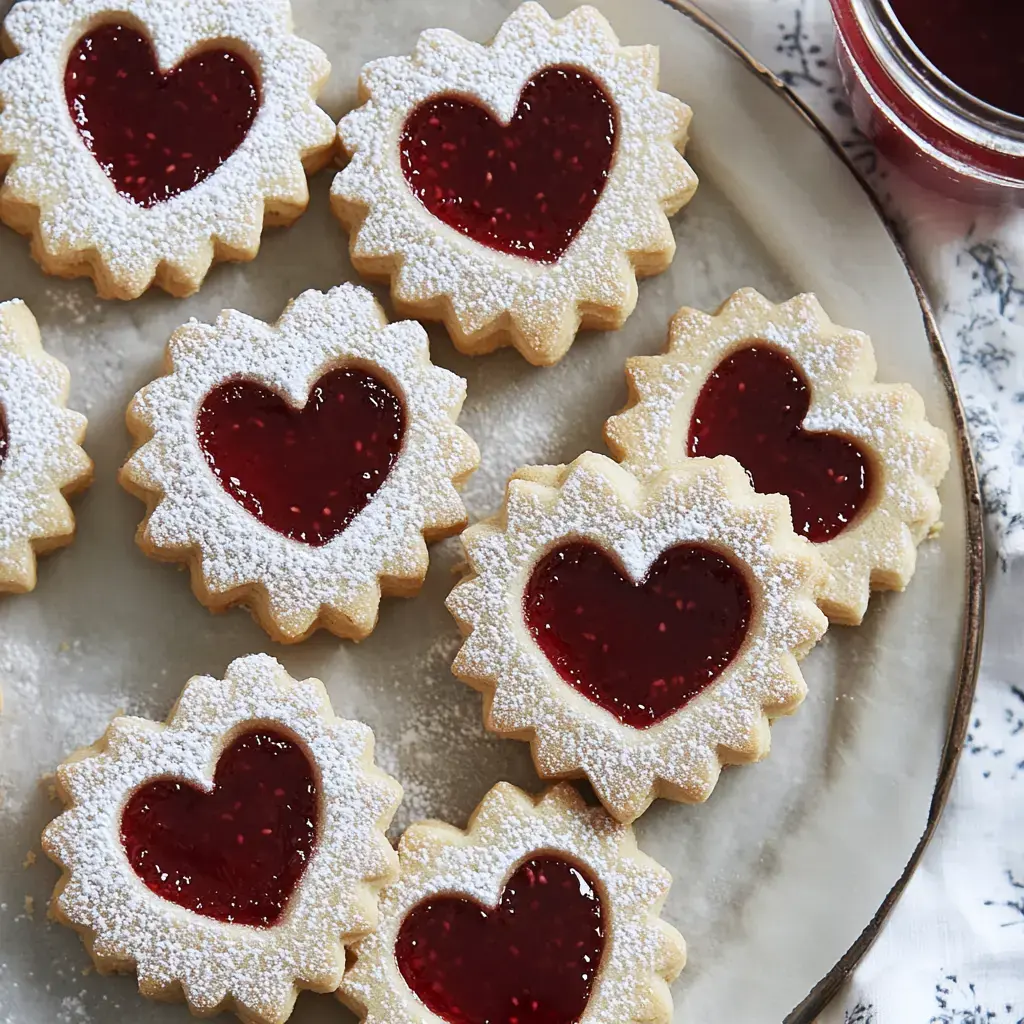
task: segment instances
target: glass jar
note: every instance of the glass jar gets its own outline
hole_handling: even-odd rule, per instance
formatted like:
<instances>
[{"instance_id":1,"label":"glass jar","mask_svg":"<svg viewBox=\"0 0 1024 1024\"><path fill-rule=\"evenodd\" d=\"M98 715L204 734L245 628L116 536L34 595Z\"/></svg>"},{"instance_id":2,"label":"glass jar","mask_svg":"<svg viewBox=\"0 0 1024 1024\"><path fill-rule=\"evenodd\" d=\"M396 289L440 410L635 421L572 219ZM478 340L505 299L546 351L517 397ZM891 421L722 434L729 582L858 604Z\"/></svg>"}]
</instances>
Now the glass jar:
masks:
<instances>
[{"instance_id":1,"label":"glass jar","mask_svg":"<svg viewBox=\"0 0 1024 1024\"><path fill-rule=\"evenodd\" d=\"M896 18L888 0L830 0L837 29L837 59L858 125L887 159L921 184L964 201L1024 205L1024 118L985 103L959 87L926 58Z\"/></svg>"}]
</instances>

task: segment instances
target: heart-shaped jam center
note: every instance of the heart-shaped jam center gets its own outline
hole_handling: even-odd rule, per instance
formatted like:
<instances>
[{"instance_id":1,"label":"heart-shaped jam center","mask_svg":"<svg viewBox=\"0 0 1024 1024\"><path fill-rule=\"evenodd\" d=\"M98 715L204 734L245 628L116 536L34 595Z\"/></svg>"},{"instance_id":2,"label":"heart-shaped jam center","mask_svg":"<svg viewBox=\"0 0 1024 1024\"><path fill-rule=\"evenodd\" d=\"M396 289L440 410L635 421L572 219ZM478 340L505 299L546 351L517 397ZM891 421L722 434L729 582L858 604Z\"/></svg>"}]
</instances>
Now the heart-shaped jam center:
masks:
<instances>
[{"instance_id":1,"label":"heart-shaped jam center","mask_svg":"<svg viewBox=\"0 0 1024 1024\"><path fill-rule=\"evenodd\" d=\"M574 67L549 67L526 83L510 124L500 125L487 110L460 96L446 94L424 102L412 111L404 126L400 144L401 163L406 180L427 210L450 227L490 248L540 262L555 262L566 250L590 216L605 186L614 158L617 123L617 110L599 83L587 73Z\"/></svg>"},{"instance_id":2,"label":"heart-shaped jam center","mask_svg":"<svg viewBox=\"0 0 1024 1024\"><path fill-rule=\"evenodd\" d=\"M154 780L134 792L122 812L121 840L134 873L158 896L202 915L229 922L264 927L273 925L281 916L312 855L316 841L319 807L315 772L305 752L294 741L262 727L239 736L219 756L212 793L204 793L189 784L169 778Z\"/></svg>"},{"instance_id":3,"label":"heart-shaped jam center","mask_svg":"<svg viewBox=\"0 0 1024 1024\"><path fill-rule=\"evenodd\" d=\"M243 142L260 108L260 93L256 73L242 56L224 48L202 49L165 74L160 71L151 41L134 29L116 24L103 24L80 38L70 52L65 72L65 93L68 109L84 143L119 192L143 207L151 207L194 187L215 172Z\"/></svg>"},{"instance_id":4,"label":"heart-shaped jam center","mask_svg":"<svg viewBox=\"0 0 1024 1024\"><path fill-rule=\"evenodd\" d=\"M537 856L520 865L507 883L498 906L490 909L464 898L440 895L416 906L403 921L395 945L396 960L404 980L429 1011L450 1024L575 1024L584 1014L604 950L605 930L600 891L586 870L551 854Z\"/></svg>"},{"instance_id":5,"label":"heart-shaped jam center","mask_svg":"<svg viewBox=\"0 0 1024 1024\"><path fill-rule=\"evenodd\" d=\"M699 545L680 545L663 552L640 583L631 582L603 550L590 543L571 541L551 551L535 566L524 595L524 617L529 631L560 676L575 689L627 725L640 729L665 719L710 685L731 662L744 641L751 618L751 596L744 574L721 554Z\"/></svg>"},{"instance_id":6,"label":"heart-shaped jam center","mask_svg":"<svg viewBox=\"0 0 1024 1024\"><path fill-rule=\"evenodd\" d=\"M873 484L870 460L856 441L838 434L806 431L802 425L811 401L811 389L801 370L788 355L771 346L757 343L739 350L722 361L704 384L694 408L689 434L689 454L696 456L733 455L745 468L757 492L780 493L789 497L794 529L815 543L827 541L843 531L870 499Z\"/></svg>"},{"instance_id":7,"label":"heart-shaped jam center","mask_svg":"<svg viewBox=\"0 0 1024 1024\"><path fill-rule=\"evenodd\" d=\"M208 464L229 495L256 518L279 533L312 546L323 546L343 531L383 485L400 452L405 430L404 406L399 398L377 377L360 369L344 368L329 372L316 381L306 405L299 410L262 385L243 379L229 380L215 388L205 399L197 418L197 436Z\"/></svg>"}]
</instances>

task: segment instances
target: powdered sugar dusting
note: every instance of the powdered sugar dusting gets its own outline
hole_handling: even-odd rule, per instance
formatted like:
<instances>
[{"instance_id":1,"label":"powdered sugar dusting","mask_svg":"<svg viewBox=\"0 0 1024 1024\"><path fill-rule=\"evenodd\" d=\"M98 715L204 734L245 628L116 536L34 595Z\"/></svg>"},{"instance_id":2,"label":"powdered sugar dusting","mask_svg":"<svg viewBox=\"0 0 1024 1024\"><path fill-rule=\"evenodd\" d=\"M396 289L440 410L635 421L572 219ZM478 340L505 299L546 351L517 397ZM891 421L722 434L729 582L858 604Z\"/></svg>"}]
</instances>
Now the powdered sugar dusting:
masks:
<instances>
[{"instance_id":1,"label":"powdered sugar dusting","mask_svg":"<svg viewBox=\"0 0 1024 1024\"><path fill-rule=\"evenodd\" d=\"M144 542L159 550L199 559L206 588L212 595L233 594L241 588L258 588L269 610L270 625L286 639L299 639L319 624L324 607L335 613L322 624L358 637L369 632L376 619L382 576L418 584L427 568L423 534L440 535L459 529L466 515L455 488L475 467L479 453L470 438L454 424L465 395L465 381L430 363L426 331L417 323L388 324L370 292L347 283L325 294L308 290L290 305L273 327L234 311L225 311L212 327L192 321L173 335L169 348L173 370L138 393L130 414L141 446L124 467L123 478L132 490L152 495L158 502L145 523ZM342 533L319 548L283 536L251 515L224 490L206 463L196 435L196 415L207 393L230 377L245 377L277 391L297 407L305 404L313 384L330 366L364 365L382 373L402 399L407 420L402 450L382 486Z\"/></svg>"},{"instance_id":2,"label":"powdered sugar dusting","mask_svg":"<svg viewBox=\"0 0 1024 1024\"><path fill-rule=\"evenodd\" d=\"M6 217L12 225L33 235L46 269L68 276L92 273L103 295L132 299L155 280L181 295L196 290L215 256L252 259L258 249L266 203L281 220L293 220L308 202L303 160L313 163L333 145L333 123L316 105L316 94L331 69L322 50L292 35L289 0L123 0L112 10L109 0L29 0L14 6L4 25L19 54L0 66L0 152L13 161L3 187ZM161 68L172 68L192 50L214 39L236 44L254 60L261 87L261 108L241 146L207 180L172 199L145 209L120 195L80 138L68 111L63 86L67 45L96 23L114 17L136 23L152 39Z\"/></svg>"},{"instance_id":3,"label":"powdered sugar dusting","mask_svg":"<svg viewBox=\"0 0 1024 1024\"><path fill-rule=\"evenodd\" d=\"M910 386L875 384L875 360L869 337L833 324L813 295L801 295L776 306L748 287L735 293L714 317L684 307L673 318L666 355L630 359L626 367L631 389L631 407L605 424L609 444L630 471L645 477L687 457L686 439L693 408L709 375L733 351L758 339L791 356L810 382L811 404L803 425L809 430L835 432L854 439L869 452L877 470L870 505L842 532L817 545L830 570L821 590L820 603L832 620L859 624L866 609L872 585L889 589L904 589L915 569L916 547L938 521L940 510L937 488L949 465L949 446L944 434L925 420L922 400Z\"/></svg>"},{"instance_id":4,"label":"powdered sugar dusting","mask_svg":"<svg viewBox=\"0 0 1024 1024\"><path fill-rule=\"evenodd\" d=\"M338 986L344 967L343 943L374 927L374 892L394 873L394 855L383 835L400 797L399 785L372 766L372 735L366 725L335 718L320 680L294 681L274 659L258 654L232 662L223 680L196 676L187 685L166 726L131 717L114 719L102 743L60 766L57 779L69 807L44 832L44 849L66 871L54 903L60 917L93 935L92 954L100 967L135 966L143 994L167 997L181 983L192 1009L205 1014L226 1003L251 1019L279 1022L287 1018L300 986L327 992ZM120 811L128 795L144 782L164 775L209 790L218 755L237 728L253 722L280 724L298 739L317 768L321 798L320 829L314 854L297 884L281 922L268 930L234 925L193 913L161 899L138 882L120 844Z\"/></svg>"},{"instance_id":5,"label":"powdered sugar dusting","mask_svg":"<svg viewBox=\"0 0 1024 1024\"><path fill-rule=\"evenodd\" d=\"M532 363L551 364L565 355L580 325L619 327L636 303L635 270L649 274L665 268L675 251L667 217L690 199L697 179L678 151L684 145L691 112L684 104L657 90L657 48L620 46L608 22L594 8L582 7L556 22L536 3L524 3L507 19L490 45L478 45L445 30L424 31L412 56L374 60L362 70L361 87L369 102L341 119L339 136L352 161L336 178L331 192L336 213L353 232L352 253L355 266L379 274L384 267L391 273L395 301L423 316L444 319L458 347L470 352L488 351L500 344L514 344ZM579 66L599 80L619 112L615 158L602 195L589 219L563 256L554 264L541 264L497 252L464 236L427 213L404 179L399 156L399 135L408 116L423 101L448 92L471 98L508 124L526 82L544 68L559 65Z\"/></svg>"},{"instance_id":6,"label":"powdered sugar dusting","mask_svg":"<svg viewBox=\"0 0 1024 1024\"><path fill-rule=\"evenodd\" d=\"M60 493L87 482L92 472L91 463L80 446L86 427L85 417L64 407L70 379L66 367L43 351L35 318L20 299L0 304L0 401L7 427L8 448L0 470L0 589L28 590L35 582L35 559L32 542L53 542L71 537L74 527L73 515Z\"/></svg>"},{"instance_id":7,"label":"powdered sugar dusting","mask_svg":"<svg viewBox=\"0 0 1024 1024\"><path fill-rule=\"evenodd\" d=\"M499 783L485 796L464 833L432 821L411 826L399 845L401 878L382 892L378 930L356 945L356 961L343 983L340 996L371 1024L438 1024L401 979L393 949L405 915L422 900L440 894L459 893L490 907L497 905L507 880L524 860L539 852L562 854L586 867L598 879L610 926L608 940L586 1014L587 1024L616 1024L635 1019L668 1019L671 1013L670 998L657 979L672 980L683 966L686 951L681 935L657 918L671 883L669 873L638 851L630 827L614 823L599 809L587 808L573 788L565 784L552 788L536 801L507 783Z\"/></svg>"},{"instance_id":8,"label":"powdered sugar dusting","mask_svg":"<svg viewBox=\"0 0 1024 1024\"><path fill-rule=\"evenodd\" d=\"M693 802L706 799L715 785L722 760L755 760L767 751L766 718L794 711L806 689L795 662L824 634L827 623L812 601L823 567L812 546L793 532L784 500L755 495L738 463L728 458L691 460L642 484L607 458L587 452L567 467L525 468L510 483L503 517L474 526L463 536L471 571L449 596L448 606L468 637L452 668L458 677L494 695L487 726L501 733L531 736L537 767L545 777L585 774L610 812L621 821L633 821L659 794ZM519 609L531 566L565 538L590 540L616 557L632 580L642 580L655 560L669 547L688 542L706 543L744 566L751 582L754 615L741 650L714 683L665 720L643 731L626 725L567 686L528 634Z\"/></svg>"},{"instance_id":9,"label":"powdered sugar dusting","mask_svg":"<svg viewBox=\"0 0 1024 1024\"><path fill-rule=\"evenodd\" d=\"M438 635L421 656L404 668L416 683L415 688L402 696L407 709L403 716L404 728L390 732L387 721L378 727L379 738L378 759L385 770L401 780L404 796L389 833L396 839L412 822L428 817L454 818L463 813L448 781L452 776L470 778L482 767L479 759L483 743L499 744L500 740L481 731L479 708L474 700L451 700L452 687L458 687L451 675L451 664L460 644L459 637L449 631Z\"/></svg>"}]
</instances>

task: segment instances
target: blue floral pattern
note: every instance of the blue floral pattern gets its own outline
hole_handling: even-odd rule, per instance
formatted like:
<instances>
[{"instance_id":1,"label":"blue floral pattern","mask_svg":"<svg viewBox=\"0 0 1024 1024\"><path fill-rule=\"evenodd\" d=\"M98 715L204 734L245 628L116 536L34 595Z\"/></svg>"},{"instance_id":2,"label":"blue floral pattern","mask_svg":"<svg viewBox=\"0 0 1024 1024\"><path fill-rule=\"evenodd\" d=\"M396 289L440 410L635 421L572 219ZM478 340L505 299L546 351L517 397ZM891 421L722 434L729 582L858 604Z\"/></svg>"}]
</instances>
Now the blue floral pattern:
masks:
<instances>
[{"instance_id":1,"label":"blue floral pattern","mask_svg":"<svg viewBox=\"0 0 1024 1024\"><path fill-rule=\"evenodd\" d=\"M1009 1003L993 1008L986 1006L979 1000L975 982L961 983L956 975L950 974L941 979L935 986L935 1001L939 1011L929 1019L929 1024L1024 1024L1024 1019L1015 1012L1013 1005Z\"/></svg>"}]
</instances>

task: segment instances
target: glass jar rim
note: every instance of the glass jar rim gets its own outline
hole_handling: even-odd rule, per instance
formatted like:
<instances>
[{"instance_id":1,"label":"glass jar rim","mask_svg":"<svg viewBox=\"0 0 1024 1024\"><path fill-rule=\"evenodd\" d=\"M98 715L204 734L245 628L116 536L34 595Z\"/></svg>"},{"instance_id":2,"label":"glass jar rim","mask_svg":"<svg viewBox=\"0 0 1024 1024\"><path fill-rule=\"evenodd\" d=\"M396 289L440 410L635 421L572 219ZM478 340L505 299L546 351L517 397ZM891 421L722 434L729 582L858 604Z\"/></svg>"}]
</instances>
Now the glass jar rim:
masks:
<instances>
[{"instance_id":1,"label":"glass jar rim","mask_svg":"<svg viewBox=\"0 0 1024 1024\"><path fill-rule=\"evenodd\" d=\"M928 59L907 32L895 14L889 0L847 0L865 39L879 57L884 58L884 65L897 86L919 107L936 121L947 125L964 138L977 145L1013 156L1024 156L1024 117L987 103L959 86Z\"/></svg>"}]
</instances>

